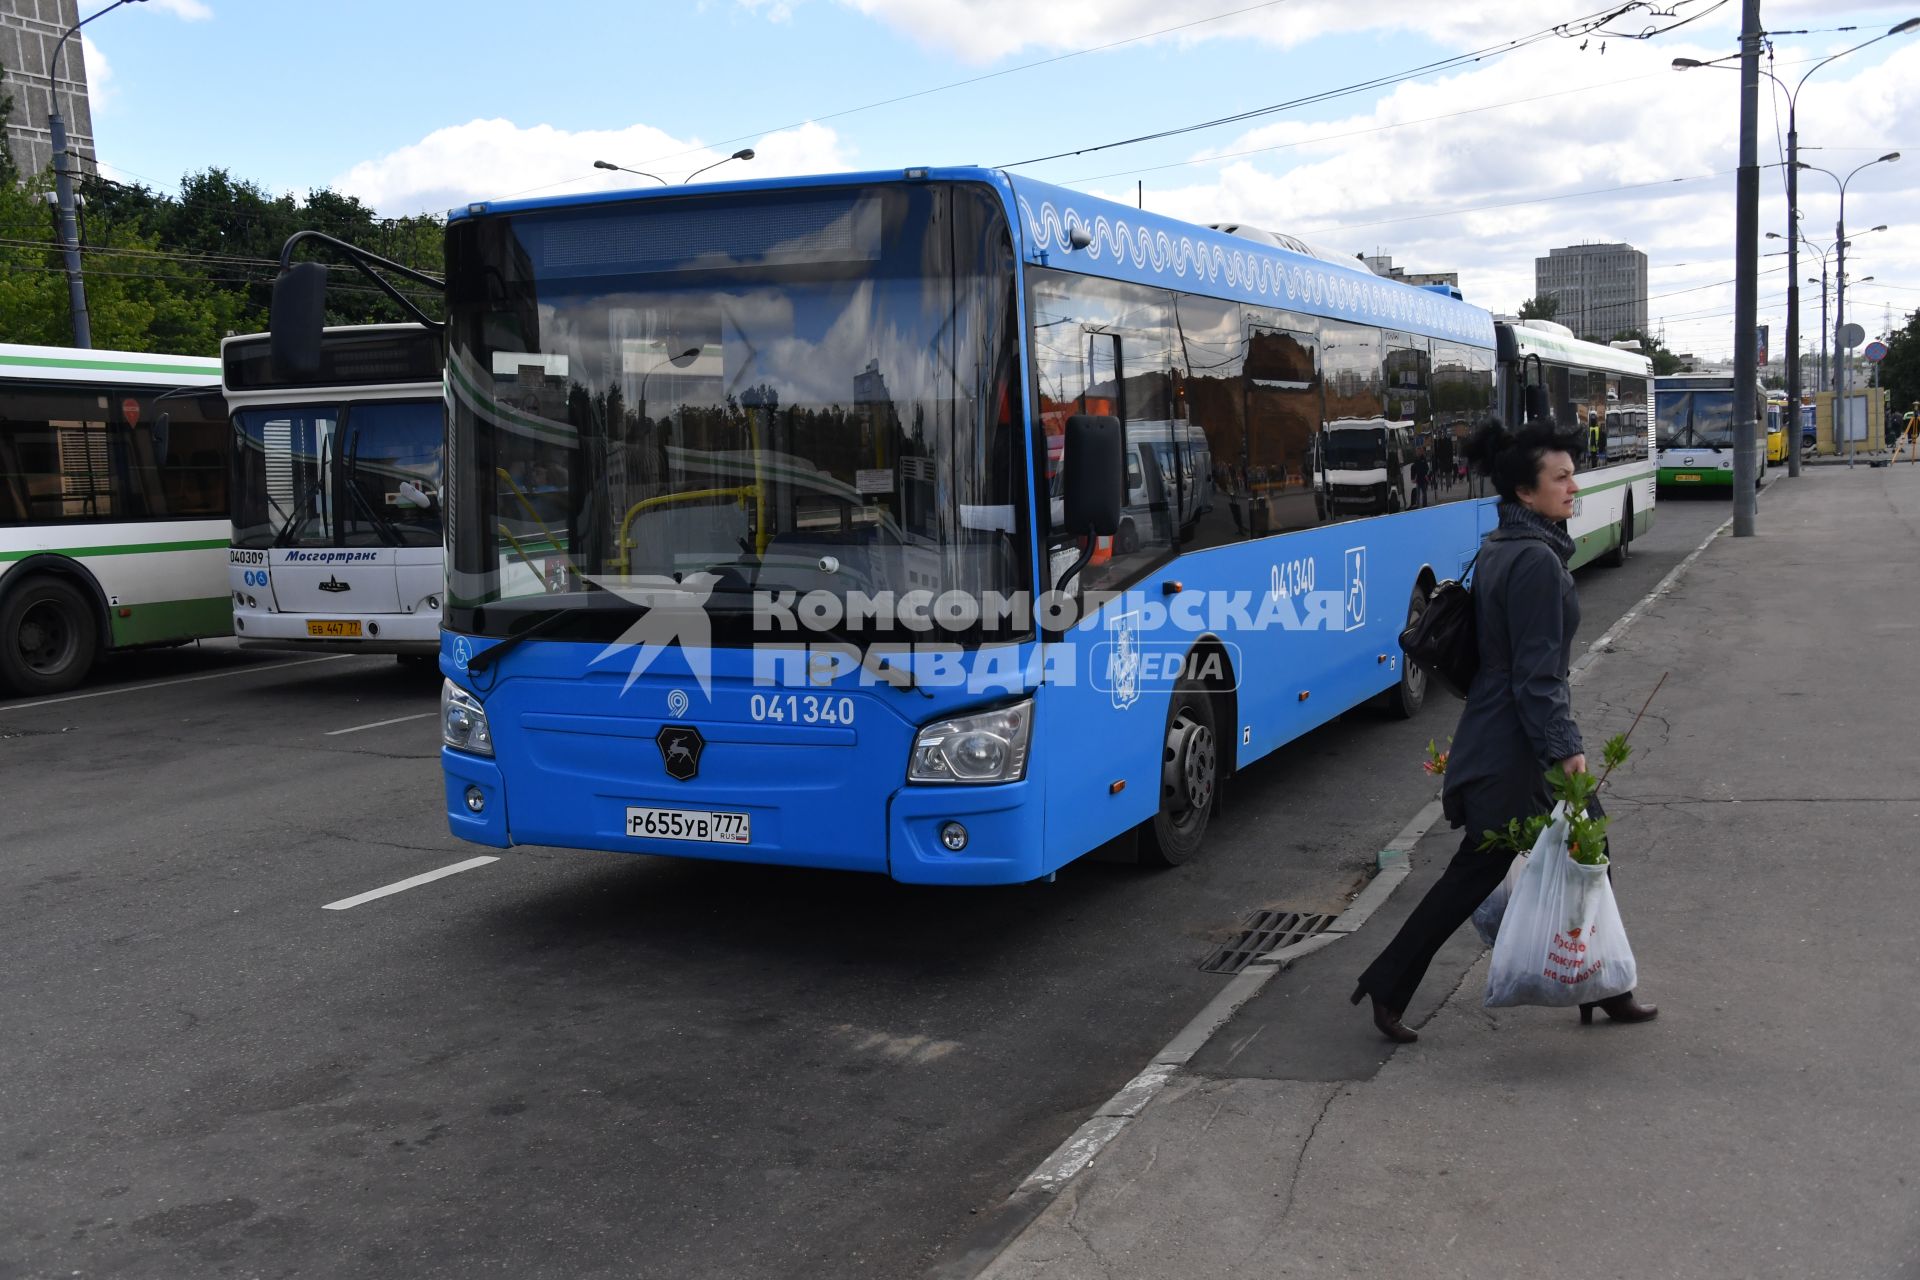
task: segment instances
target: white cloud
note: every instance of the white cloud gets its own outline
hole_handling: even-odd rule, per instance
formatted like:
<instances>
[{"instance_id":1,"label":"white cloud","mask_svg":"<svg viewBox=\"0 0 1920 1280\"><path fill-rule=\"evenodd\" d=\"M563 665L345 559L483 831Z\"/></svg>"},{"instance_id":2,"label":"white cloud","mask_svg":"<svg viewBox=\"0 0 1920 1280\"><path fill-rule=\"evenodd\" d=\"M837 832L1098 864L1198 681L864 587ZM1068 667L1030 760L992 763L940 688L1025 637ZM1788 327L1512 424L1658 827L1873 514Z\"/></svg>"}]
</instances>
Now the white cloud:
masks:
<instances>
[{"instance_id":1,"label":"white cloud","mask_svg":"<svg viewBox=\"0 0 1920 1280\"><path fill-rule=\"evenodd\" d=\"M596 159L650 172L671 184L732 154L734 145L711 147L639 123L623 129L570 132L547 125L523 127L504 119L483 119L436 130L416 143L354 166L331 184L389 216L441 211L475 201L530 195L617 189L649 184L645 178L593 168ZM830 127L812 123L766 135L753 143L753 161L734 161L703 176L702 181L840 171L852 168L846 146Z\"/></svg>"},{"instance_id":2,"label":"white cloud","mask_svg":"<svg viewBox=\"0 0 1920 1280\"><path fill-rule=\"evenodd\" d=\"M1587 241L1627 241L1650 255L1650 317L1667 317L1670 335L1698 350L1723 353L1731 347L1732 288L1733 256L1738 77L1724 72L1669 70L1674 56L1714 56L1715 49L1664 42L1612 44L1604 57L1556 44L1439 81L1399 86L1361 113L1318 124L1278 118L1197 154L1215 162L1145 174L1147 208L1198 222L1235 220L1296 234L1344 253L1384 251L1412 271L1458 270L1469 300L1507 311L1534 292L1533 259L1555 246ZM1800 96L1802 147L1842 139L1867 150L1805 154L1840 173L1897 145L1920 114L1920 40L1876 65L1835 63ZM1850 228L1890 221L1920 205L1920 153L1912 163L1883 166L1854 180L1847 193ZM1920 226L1898 235L1899 227L1855 245L1862 272L1899 284L1920 281ZM1803 229L1832 228L1837 206L1832 181L1812 174L1802 181ZM1784 332L1785 259L1761 259L1761 320ZM1762 170L1761 230L1783 230L1786 218L1780 169ZM1106 187L1111 197L1133 203L1131 174L1094 180L1063 171L1067 186ZM1772 117L1762 99L1760 163L1778 161ZM1539 197L1658 182L1631 190L1540 203ZM1808 333L1818 330L1818 288L1803 308ZM1724 177L1670 184L1660 180L1717 173ZM1537 99L1483 113L1470 107ZM1782 66L1810 55L1782 48ZM1287 149L1229 158L1230 153L1275 147Z\"/></svg>"},{"instance_id":3,"label":"white cloud","mask_svg":"<svg viewBox=\"0 0 1920 1280\"><path fill-rule=\"evenodd\" d=\"M80 38L88 88L87 96L89 109L95 115L110 112L117 95L114 72L109 60L88 35L82 31ZM72 70L62 65L61 71L69 76Z\"/></svg>"},{"instance_id":4,"label":"white cloud","mask_svg":"<svg viewBox=\"0 0 1920 1280\"><path fill-rule=\"evenodd\" d=\"M147 0L150 7L170 14L182 20L191 22L212 20L214 14L212 8L200 0Z\"/></svg>"}]
</instances>

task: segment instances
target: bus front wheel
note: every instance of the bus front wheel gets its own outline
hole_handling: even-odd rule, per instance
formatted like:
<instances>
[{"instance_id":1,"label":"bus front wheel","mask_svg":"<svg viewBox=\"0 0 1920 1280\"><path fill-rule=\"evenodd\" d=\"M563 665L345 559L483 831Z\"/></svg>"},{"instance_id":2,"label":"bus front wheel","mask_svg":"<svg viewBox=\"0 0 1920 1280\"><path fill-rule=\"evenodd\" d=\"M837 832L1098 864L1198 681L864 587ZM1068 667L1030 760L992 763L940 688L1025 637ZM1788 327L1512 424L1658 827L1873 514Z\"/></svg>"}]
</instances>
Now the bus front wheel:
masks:
<instances>
[{"instance_id":1,"label":"bus front wheel","mask_svg":"<svg viewBox=\"0 0 1920 1280\"><path fill-rule=\"evenodd\" d=\"M79 589L55 576L34 578L9 594L0 606L0 681L22 695L41 695L62 692L79 684L92 666L98 645L94 621L87 599Z\"/></svg>"},{"instance_id":2,"label":"bus front wheel","mask_svg":"<svg viewBox=\"0 0 1920 1280\"><path fill-rule=\"evenodd\" d=\"M1393 719L1411 719L1423 709L1428 683L1427 672L1401 654L1400 677L1394 686L1385 691L1383 698L1384 708ZM1410 627L1425 613L1429 600L1428 594L1420 585L1416 585L1410 598L1405 625Z\"/></svg>"},{"instance_id":3,"label":"bus front wheel","mask_svg":"<svg viewBox=\"0 0 1920 1280\"><path fill-rule=\"evenodd\" d=\"M1213 697L1200 682L1184 675L1175 686L1166 722L1159 806L1142 843L1142 860L1149 865L1168 867L1184 864L1197 855L1216 800L1219 777L1219 752Z\"/></svg>"}]
</instances>

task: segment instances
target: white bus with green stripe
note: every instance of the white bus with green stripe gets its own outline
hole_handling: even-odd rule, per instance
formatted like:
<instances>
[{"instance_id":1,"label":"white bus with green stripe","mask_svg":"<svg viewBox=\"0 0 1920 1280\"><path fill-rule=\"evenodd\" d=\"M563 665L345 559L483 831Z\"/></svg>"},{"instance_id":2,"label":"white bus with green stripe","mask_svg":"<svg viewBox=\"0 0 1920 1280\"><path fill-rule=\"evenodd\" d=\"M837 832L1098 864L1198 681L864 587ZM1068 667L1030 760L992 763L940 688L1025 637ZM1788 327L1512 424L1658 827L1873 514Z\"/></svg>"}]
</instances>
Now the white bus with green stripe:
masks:
<instances>
[{"instance_id":1,"label":"white bus with green stripe","mask_svg":"<svg viewBox=\"0 0 1920 1280\"><path fill-rule=\"evenodd\" d=\"M1575 541L1574 567L1596 560L1624 565L1634 540L1651 530L1656 504L1656 460L1652 397L1652 361L1641 350L1582 341L1564 326L1548 321L1528 319L1495 324L1501 367L1500 410L1509 427L1547 415L1561 431L1578 435L1583 445L1577 457L1579 494L1568 529Z\"/></svg>"},{"instance_id":2,"label":"white bus with green stripe","mask_svg":"<svg viewBox=\"0 0 1920 1280\"><path fill-rule=\"evenodd\" d=\"M441 335L417 324L336 327L323 331L317 371L295 376L275 365L268 334L230 337L223 344L223 386L233 425L232 536L228 570L234 602L233 628L243 647L386 653L430 663L438 655L445 561L442 491L445 452Z\"/></svg>"},{"instance_id":3,"label":"white bus with green stripe","mask_svg":"<svg viewBox=\"0 0 1920 1280\"><path fill-rule=\"evenodd\" d=\"M1700 489L1732 491L1737 430L1734 420L1736 385L1732 374L1679 374L1658 378L1655 397L1658 453L1658 482L1666 490ZM1766 389L1756 382L1754 416L1743 428L1757 440L1756 485L1764 478L1767 459L1766 415L1768 402Z\"/></svg>"},{"instance_id":4,"label":"white bus with green stripe","mask_svg":"<svg viewBox=\"0 0 1920 1280\"><path fill-rule=\"evenodd\" d=\"M56 693L80 684L102 652L231 634L231 613L226 583L228 427L219 393L219 361L205 358L0 344L0 688L22 696Z\"/></svg>"}]
</instances>

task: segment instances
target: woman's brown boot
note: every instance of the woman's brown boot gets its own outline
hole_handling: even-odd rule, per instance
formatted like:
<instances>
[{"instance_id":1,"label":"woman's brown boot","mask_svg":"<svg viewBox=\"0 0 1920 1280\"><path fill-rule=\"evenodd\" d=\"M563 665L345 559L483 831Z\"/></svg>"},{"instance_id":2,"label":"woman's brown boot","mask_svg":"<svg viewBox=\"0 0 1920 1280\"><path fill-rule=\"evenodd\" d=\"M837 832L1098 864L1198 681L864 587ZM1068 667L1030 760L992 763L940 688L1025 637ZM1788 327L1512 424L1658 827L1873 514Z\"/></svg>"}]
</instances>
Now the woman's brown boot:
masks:
<instances>
[{"instance_id":1,"label":"woman's brown boot","mask_svg":"<svg viewBox=\"0 0 1920 1280\"><path fill-rule=\"evenodd\" d=\"M1658 1015L1658 1007L1651 1004L1642 1004L1635 1002L1632 991L1599 1001L1583 1003L1579 1006L1582 1025L1590 1025L1593 1020L1593 1011L1597 1008L1604 1012L1611 1021L1634 1023L1650 1021Z\"/></svg>"}]
</instances>

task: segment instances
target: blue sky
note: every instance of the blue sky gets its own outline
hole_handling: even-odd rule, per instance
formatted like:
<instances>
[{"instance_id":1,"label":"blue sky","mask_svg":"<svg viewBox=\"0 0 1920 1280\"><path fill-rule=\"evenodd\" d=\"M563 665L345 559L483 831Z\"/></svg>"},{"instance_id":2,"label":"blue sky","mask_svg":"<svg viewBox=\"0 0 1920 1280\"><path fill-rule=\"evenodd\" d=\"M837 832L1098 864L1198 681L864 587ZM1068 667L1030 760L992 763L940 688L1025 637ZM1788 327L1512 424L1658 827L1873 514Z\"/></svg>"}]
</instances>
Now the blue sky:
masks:
<instances>
[{"instance_id":1,"label":"blue sky","mask_svg":"<svg viewBox=\"0 0 1920 1280\"><path fill-rule=\"evenodd\" d=\"M1115 0L1049 7L1030 0L705 0L687 5L581 2L545 6L450 0L147 0L112 12L88 29L98 154L110 171L170 190L183 173L217 165L275 191L333 185L390 214L436 211L467 200L644 183L591 168L599 157L675 180L745 144L760 154L714 171L717 177L956 163L1004 164L1233 113L1415 67L1595 12L1584 3L1520 0L1435 5L1426 0ZM1672 72L1673 56L1718 57L1736 49L1739 3L1687 0L1693 24L1653 39L1551 40L1485 63L1234 125L1028 167L1033 175L1131 201L1141 181L1148 208L1198 221L1238 220L1292 232L1343 251L1384 251L1412 270L1459 270L1469 299L1505 311L1533 292L1533 256L1581 240L1627 240L1650 254L1652 308L1676 349L1730 353L1732 205L1738 77L1722 71ZM1849 226L1891 225L1856 244L1850 308L1873 331L1890 305L1898 322L1920 297L1920 34L1890 39L1821 70L1798 100L1805 158L1841 172L1906 143L1907 160L1861 173L1848 188ZM1775 39L1775 71L1793 83L1817 60L1920 13L1920 0L1834 6L1777 0L1764 9L1768 27L1824 29ZM1804 228L1832 241L1834 182L1810 173L1803 187ZM1784 272L1761 277L1762 317L1784 333ZM1763 173L1762 227L1784 229L1779 170ZM1761 163L1778 160L1772 117L1763 97ZM1615 32L1668 22L1641 14L1617 20Z\"/></svg>"}]
</instances>

